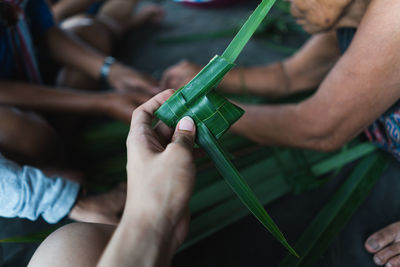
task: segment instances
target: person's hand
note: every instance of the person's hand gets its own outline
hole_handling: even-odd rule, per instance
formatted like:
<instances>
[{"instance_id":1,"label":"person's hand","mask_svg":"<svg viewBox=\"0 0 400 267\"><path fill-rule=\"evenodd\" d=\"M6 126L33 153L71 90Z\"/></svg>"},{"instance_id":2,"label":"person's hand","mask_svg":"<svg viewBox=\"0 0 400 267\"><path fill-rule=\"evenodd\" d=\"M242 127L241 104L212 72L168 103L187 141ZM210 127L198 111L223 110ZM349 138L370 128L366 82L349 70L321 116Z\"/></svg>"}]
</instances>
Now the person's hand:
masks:
<instances>
[{"instance_id":1,"label":"person's hand","mask_svg":"<svg viewBox=\"0 0 400 267\"><path fill-rule=\"evenodd\" d=\"M132 114L135 109L146 101L151 98L151 94L145 93L138 92L134 93L110 93L102 95L99 107L104 114L119 120L128 124L130 123Z\"/></svg>"},{"instance_id":2,"label":"person's hand","mask_svg":"<svg viewBox=\"0 0 400 267\"><path fill-rule=\"evenodd\" d=\"M94 196L79 197L74 206L71 210L69 214L69 218L77 221L91 223L95 223L115 225L119 223L125 204L126 196L126 192L127 188L126 183L122 183L110 192Z\"/></svg>"},{"instance_id":3,"label":"person's hand","mask_svg":"<svg viewBox=\"0 0 400 267\"><path fill-rule=\"evenodd\" d=\"M131 129L127 140L128 160L127 166L128 178L128 196L124 216L127 220L138 217L154 230L157 234L161 233L168 238L169 242L170 253L173 253L184 240L188 231L189 217L189 201L191 197L195 181L195 166L192 152L195 138L195 125L192 119L188 117L183 118L179 123L175 132L164 124L160 123L153 130L152 125L154 112L174 93L171 89L159 94L135 110L132 116Z\"/></svg>"},{"instance_id":4,"label":"person's hand","mask_svg":"<svg viewBox=\"0 0 400 267\"><path fill-rule=\"evenodd\" d=\"M145 92L153 94L153 95L161 91L158 88L158 84L151 76L140 73L134 70L119 63L115 63L111 66L110 73L108 79L109 84L118 92L122 93L133 92Z\"/></svg>"},{"instance_id":5,"label":"person's hand","mask_svg":"<svg viewBox=\"0 0 400 267\"><path fill-rule=\"evenodd\" d=\"M340 27L357 27L359 24L369 4L370 0L289 0L291 3L291 14L297 19L297 23L301 25L308 33L317 33Z\"/></svg>"},{"instance_id":6,"label":"person's hand","mask_svg":"<svg viewBox=\"0 0 400 267\"><path fill-rule=\"evenodd\" d=\"M160 89L174 88L178 89L185 85L189 82L201 71L201 67L194 64L186 60L185 60L171 67L165 71L161 80L160 85Z\"/></svg>"},{"instance_id":7,"label":"person's hand","mask_svg":"<svg viewBox=\"0 0 400 267\"><path fill-rule=\"evenodd\" d=\"M400 267L400 222L396 223L392 224L385 228L375 233L369 237L365 243L365 247L368 252L374 254L373 260L377 265L381 266L385 265L389 267Z\"/></svg>"}]
</instances>

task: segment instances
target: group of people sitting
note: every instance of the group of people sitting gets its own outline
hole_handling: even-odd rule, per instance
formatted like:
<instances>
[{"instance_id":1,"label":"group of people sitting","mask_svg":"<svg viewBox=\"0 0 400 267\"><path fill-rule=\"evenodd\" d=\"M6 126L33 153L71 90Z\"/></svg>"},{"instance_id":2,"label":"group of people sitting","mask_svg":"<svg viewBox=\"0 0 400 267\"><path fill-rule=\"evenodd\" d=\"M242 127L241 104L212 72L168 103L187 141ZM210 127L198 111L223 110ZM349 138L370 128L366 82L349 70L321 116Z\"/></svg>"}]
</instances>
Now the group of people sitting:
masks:
<instances>
[{"instance_id":1,"label":"group of people sitting","mask_svg":"<svg viewBox=\"0 0 400 267\"><path fill-rule=\"evenodd\" d=\"M195 168L192 152L197 127L191 118L185 116L174 131L162 124L152 129L153 114L172 93L193 78L202 67L185 60L165 71L161 81L123 64L111 56L113 44L129 30L147 23L161 23L165 11L159 5L149 5L134 13L138 0L62 0L50 2L43 0L1 0L0 8L0 216L26 218L34 221L40 217L50 223L55 223L67 216L82 223L68 225L55 232L41 245L31 261L30 266L89 266L98 264L102 266L167 266L179 245L184 241L189 225L188 205L195 181ZM313 36L296 54L282 61L262 66L235 69L227 75L218 88L221 92L241 93L244 83L249 93L269 97L280 97L315 88L319 88L311 97L297 104L262 105L239 105L247 112L230 130L261 144L304 148L325 151L337 150L360 133L400 161L400 77L398 69L400 62L400 32L399 1L393 0L291 0L291 12L301 26ZM132 125L127 143L128 161L127 167L128 181L107 193L87 197L80 184L84 179L83 174L69 168L68 159L61 132L73 131L79 118L86 115L108 116ZM374 255L373 260L377 265L400 266L400 222L391 225L370 236L365 243L366 250ZM104 82L114 89L106 92L98 90ZM57 67L43 67L54 61Z\"/></svg>"}]
</instances>

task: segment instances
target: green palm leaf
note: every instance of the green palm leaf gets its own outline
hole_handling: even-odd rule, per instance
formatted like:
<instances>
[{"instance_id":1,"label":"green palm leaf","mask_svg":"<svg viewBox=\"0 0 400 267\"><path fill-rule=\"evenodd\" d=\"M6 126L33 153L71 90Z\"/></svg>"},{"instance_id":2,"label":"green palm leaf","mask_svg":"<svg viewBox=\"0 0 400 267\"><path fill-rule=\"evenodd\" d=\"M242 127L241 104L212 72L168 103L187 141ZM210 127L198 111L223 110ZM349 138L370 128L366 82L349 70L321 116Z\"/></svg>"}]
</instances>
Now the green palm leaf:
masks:
<instances>
[{"instance_id":1,"label":"green palm leaf","mask_svg":"<svg viewBox=\"0 0 400 267\"><path fill-rule=\"evenodd\" d=\"M275 2L275 0L263 0L241 29L222 56L215 56L205 68L191 81L185 86L179 90L156 112L156 116L171 127L176 127L179 120L186 116L193 118L197 126L198 131L197 138L197 142L209 155L225 180L243 203L270 232L279 241L294 255L298 256L297 254L289 244L275 223L265 210L260 202L230 160L227 154L218 143L217 139L221 137L230 127L234 123L243 115L244 111L231 103L213 90L223 78L234 66L234 62L266 16Z\"/></svg>"},{"instance_id":2,"label":"green palm leaf","mask_svg":"<svg viewBox=\"0 0 400 267\"><path fill-rule=\"evenodd\" d=\"M364 158L356 167L351 175L327 204L314 219L297 243L295 247L302 255L301 260L288 255L280 265L280 267L287 267L302 266L306 267L313 266L327 249L338 233L343 229L354 213L363 202L388 165L388 156L382 152L378 152Z\"/></svg>"}]
</instances>

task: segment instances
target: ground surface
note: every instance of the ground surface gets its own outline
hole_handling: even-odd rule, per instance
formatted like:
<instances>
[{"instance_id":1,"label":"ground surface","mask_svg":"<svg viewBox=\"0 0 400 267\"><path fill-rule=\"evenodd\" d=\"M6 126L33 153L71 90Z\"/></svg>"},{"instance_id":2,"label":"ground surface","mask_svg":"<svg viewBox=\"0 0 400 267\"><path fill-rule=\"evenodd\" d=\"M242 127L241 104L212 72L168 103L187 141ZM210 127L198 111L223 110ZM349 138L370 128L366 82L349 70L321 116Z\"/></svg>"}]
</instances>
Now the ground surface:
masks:
<instances>
[{"instance_id":1,"label":"ground surface","mask_svg":"<svg viewBox=\"0 0 400 267\"><path fill-rule=\"evenodd\" d=\"M186 8L172 2L173 1L159 1L166 7L168 14L163 27L152 27L136 32L132 32L118 45L116 55L126 63L159 77L165 68L185 58L204 64L214 55L222 52L231 38L170 45L159 45L160 38L198 32L208 32L212 30L225 29L238 25L247 14L254 3L236 6L229 9L205 10ZM276 266L286 253L270 236L253 217L248 216L244 219L181 253L175 258L173 266L178 267L249 266ZM317 266L338 266L342 267L353 266L374 267L370 256L364 252L363 243L369 234L400 218L400 198L398 192L400 188L400 164L393 161L368 198ZM317 191L310 192L301 196L288 196L267 207L271 214L292 243L299 237L313 217L338 187L351 169L349 166L339 178L327 184ZM34 251L36 244L3 244L0 248L0 266L25 266ZM284 55L268 48L262 42L252 41L247 47L238 61L239 65L250 65L270 62L282 59ZM49 228L41 221L35 223L16 219L0 219L0 238L14 236ZM297 46L304 40L289 40L290 45Z\"/></svg>"}]
</instances>

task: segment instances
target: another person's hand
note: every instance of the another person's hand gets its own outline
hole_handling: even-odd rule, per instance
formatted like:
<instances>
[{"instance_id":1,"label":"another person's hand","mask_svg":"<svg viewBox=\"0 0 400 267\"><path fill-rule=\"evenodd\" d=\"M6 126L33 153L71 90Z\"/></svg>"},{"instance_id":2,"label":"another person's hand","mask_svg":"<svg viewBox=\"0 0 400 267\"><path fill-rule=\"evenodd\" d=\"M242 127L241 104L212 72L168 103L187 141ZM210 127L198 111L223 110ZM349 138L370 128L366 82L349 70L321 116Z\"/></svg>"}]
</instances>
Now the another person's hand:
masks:
<instances>
[{"instance_id":1,"label":"another person's hand","mask_svg":"<svg viewBox=\"0 0 400 267\"><path fill-rule=\"evenodd\" d=\"M365 243L365 247L369 253L374 254L373 260L377 265L381 266L396 267L400 266L400 222L392 224L385 228L375 233L369 237Z\"/></svg>"},{"instance_id":2,"label":"another person's hand","mask_svg":"<svg viewBox=\"0 0 400 267\"><path fill-rule=\"evenodd\" d=\"M118 224L122 215L125 204L126 196L126 192L127 188L126 183L122 183L109 192L93 196L81 197L78 198L74 206L71 210L69 214L69 218L77 221L90 223L94 223L114 225Z\"/></svg>"},{"instance_id":3,"label":"another person's hand","mask_svg":"<svg viewBox=\"0 0 400 267\"><path fill-rule=\"evenodd\" d=\"M151 76L143 74L121 64L117 63L112 65L108 79L109 84L118 92L122 93L133 92L145 92L153 94L153 95L161 91L158 88L158 84Z\"/></svg>"},{"instance_id":4,"label":"another person's hand","mask_svg":"<svg viewBox=\"0 0 400 267\"><path fill-rule=\"evenodd\" d=\"M197 65L186 60L185 60L171 67L165 71L161 80L160 85L160 89L174 88L178 89L185 85L195 77L200 71L201 67Z\"/></svg>"},{"instance_id":5,"label":"another person's hand","mask_svg":"<svg viewBox=\"0 0 400 267\"><path fill-rule=\"evenodd\" d=\"M330 29L342 27L357 27L359 24L371 0L293 0L289 0L291 3L291 14L297 19L297 23L301 25L308 33L316 33L330 30Z\"/></svg>"},{"instance_id":6,"label":"another person's hand","mask_svg":"<svg viewBox=\"0 0 400 267\"><path fill-rule=\"evenodd\" d=\"M171 89L159 94L134 111L132 118L131 130L127 141L128 159L127 169L128 175L128 191L127 202L123 218L130 220L130 218L138 219L147 223L152 230L168 239L168 251L172 254L184 240L188 231L189 217L189 202L195 182L195 166L192 152L195 139L195 124L191 118L186 117L179 122L175 133L163 123L159 123L155 129L152 128L153 116L154 112L174 93Z\"/></svg>"},{"instance_id":7,"label":"another person's hand","mask_svg":"<svg viewBox=\"0 0 400 267\"><path fill-rule=\"evenodd\" d=\"M101 98L99 107L104 114L119 120L128 124L130 123L132 114L135 109L146 101L151 98L152 95L148 93L137 92L135 93L114 93L104 94Z\"/></svg>"}]
</instances>

